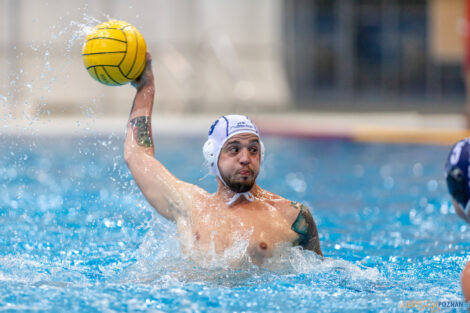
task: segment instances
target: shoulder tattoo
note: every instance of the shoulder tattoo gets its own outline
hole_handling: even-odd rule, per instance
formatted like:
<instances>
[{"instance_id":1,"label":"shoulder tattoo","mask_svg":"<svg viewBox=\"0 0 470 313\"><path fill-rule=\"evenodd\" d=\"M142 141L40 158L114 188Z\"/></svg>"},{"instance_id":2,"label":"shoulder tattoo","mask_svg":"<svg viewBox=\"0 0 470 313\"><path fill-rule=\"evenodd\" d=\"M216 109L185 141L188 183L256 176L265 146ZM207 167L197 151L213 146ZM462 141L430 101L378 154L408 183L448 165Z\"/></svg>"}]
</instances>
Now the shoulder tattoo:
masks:
<instances>
[{"instance_id":1,"label":"shoulder tattoo","mask_svg":"<svg viewBox=\"0 0 470 313\"><path fill-rule=\"evenodd\" d=\"M148 116L140 116L131 120L130 123L133 133L133 137L136 141L138 145L146 147L153 147L153 144L151 128L150 117Z\"/></svg>"},{"instance_id":2,"label":"shoulder tattoo","mask_svg":"<svg viewBox=\"0 0 470 313\"><path fill-rule=\"evenodd\" d=\"M291 205L295 208L299 210L299 214L294 222L290 228L300 236L296 244L302 246L304 249L311 250L322 256L323 256L320 246L318 231L316 225L312 216L308 209L302 204L295 202L291 202Z\"/></svg>"}]
</instances>

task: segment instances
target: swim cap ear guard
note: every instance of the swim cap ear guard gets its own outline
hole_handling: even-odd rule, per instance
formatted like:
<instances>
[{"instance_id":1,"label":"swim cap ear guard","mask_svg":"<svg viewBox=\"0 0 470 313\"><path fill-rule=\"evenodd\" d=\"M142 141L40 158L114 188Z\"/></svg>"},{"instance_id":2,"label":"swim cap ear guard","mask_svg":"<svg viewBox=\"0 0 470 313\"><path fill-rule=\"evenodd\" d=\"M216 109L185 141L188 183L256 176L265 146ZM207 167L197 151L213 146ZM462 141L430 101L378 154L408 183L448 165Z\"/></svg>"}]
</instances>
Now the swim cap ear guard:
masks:
<instances>
[{"instance_id":1,"label":"swim cap ear guard","mask_svg":"<svg viewBox=\"0 0 470 313\"><path fill-rule=\"evenodd\" d=\"M203 154L212 175L216 175L225 183L220 175L218 167L218 160L221 149L227 140L233 136L240 133L253 133L259 137L259 133L256 127L247 116L237 115L227 115L221 117L213 123L209 131L208 139L203 146ZM263 162L265 153L265 148L263 143L260 138L260 161Z\"/></svg>"},{"instance_id":2,"label":"swim cap ear guard","mask_svg":"<svg viewBox=\"0 0 470 313\"><path fill-rule=\"evenodd\" d=\"M449 192L452 196L462 207L466 212L468 208L470 196L469 175L470 155L470 139L467 138L456 143L451 150L446 163L445 170L446 181Z\"/></svg>"},{"instance_id":3,"label":"swim cap ear guard","mask_svg":"<svg viewBox=\"0 0 470 313\"><path fill-rule=\"evenodd\" d=\"M203 154L207 164L209 166L211 175L212 174L215 175L214 171L213 173L213 168L215 165L215 156L213 140L209 139L208 139L205 143L203 147Z\"/></svg>"}]
</instances>

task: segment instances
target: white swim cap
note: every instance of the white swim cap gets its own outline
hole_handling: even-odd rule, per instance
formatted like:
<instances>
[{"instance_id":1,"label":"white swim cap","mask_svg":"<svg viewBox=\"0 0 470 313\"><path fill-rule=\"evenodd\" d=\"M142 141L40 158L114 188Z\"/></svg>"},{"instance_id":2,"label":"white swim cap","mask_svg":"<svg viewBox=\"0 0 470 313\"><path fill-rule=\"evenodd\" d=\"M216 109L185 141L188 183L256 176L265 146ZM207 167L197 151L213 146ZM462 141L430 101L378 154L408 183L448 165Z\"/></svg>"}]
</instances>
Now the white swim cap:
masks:
<instances>
[{"instance_id":1,"label":"white swim cap","mask_svg":"<svg viewBox=\"0 0 470 313\"><path fill-rule=\"evenodd\" d=\"M254 134L260 138L259 131L251 120L247 116L237 115L227 115L221 117L214 122L210 128L207 140L203 147L203 153L206 161L210 168L210 173L217 176L226 185L220 174L218 166L218 160L221 149L227 140L233 136L240 133L250 133ZM260 139L261 159L262 161L264 157L264 146Z\"/></svg>"}]
</instances>

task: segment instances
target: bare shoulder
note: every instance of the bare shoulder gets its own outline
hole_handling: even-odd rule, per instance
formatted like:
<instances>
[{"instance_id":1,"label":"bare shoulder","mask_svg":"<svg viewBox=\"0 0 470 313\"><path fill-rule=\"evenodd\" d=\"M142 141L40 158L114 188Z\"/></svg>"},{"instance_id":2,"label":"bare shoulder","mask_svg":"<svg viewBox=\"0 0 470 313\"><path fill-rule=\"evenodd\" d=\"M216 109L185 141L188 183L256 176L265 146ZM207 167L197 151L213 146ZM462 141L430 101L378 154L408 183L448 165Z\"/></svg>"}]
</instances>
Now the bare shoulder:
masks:
<instances>
[{"instance_id":1,"label":"bare shoulder","mask_svg":"<svg viewBox=\"0 0 470 313\"><path fill-rule=\"evenodd\" d=\"M286 220L293 222L296 218L299 213L300 205L299 203L294 202L276 194L272 193L268 191L263 191L263 195L266 202L270 205L276 208L277 211L283 215Z\"/></svg>"},{"instance_id":2,"label":"bare shoulder","mask_svg":"<svg viewBox=\"0 0 470 313\"><path fill-rule=\"evenodd\" d=\"M198 186L187 182L181 181L181 188L180 192L184 195L185 200L184 204L187 210L190 210L195 207L198 203L202 204L206 202L211 198L211 194L209 192Z\"/></svg>"},{"instance_id":3,"label":"bare shoulder","mask_svg":"<svg viewBox=\"0 0 470 313\"><path fill-rule=\"evenodd\" d=\"M305 249L314 251L321 256L323 256L320 246L319 235L315 221L309 209L305 205L301 203L285 199L279 200L280 204L279 209L284 215L291 225L291 230L298 234L298 240L296 244L301 246Z\"/></svg>"},{"instance_id":4,"label":"bare shoulder","mask_svg":"<svg viewBox=\"0 0 470 313\"><path fill-rule=\"evenodd\" d=\"M194 212L194 210L202 206L206 202L210 195L207 191L193 184L177 179L164 182L165 188L157 189L156 187L143 195L149 194L146 197L149 202L160 214L169 219L176 221L191 216Z\"/></svg>"},{"instance_id":5,"label":"bare shoulder","mask_svg":"<svg viewBox=\"0 0 470 313\"><path fill-rule=\"evenodd\" d=\"M302 212L306 212L304 213L311 215L309 209L302 203L289 200L283 197L268 191L263 190L263 200L270 205L276 208L276 210L282 214L288 221L294 222L298 216Z\"/></svg>"},{"instance_id":6,"label":"bare shoulder","mask_svg":"<svg viewBox=\"0 0 470 313\"><path fill-rule=\"evenodd\" d=\"M269 205L274 207L279 213L283 215L286 220L291 226L291 230L295 232L298 236L298 238L294 244L303 247L304 249L311 250L317 253L318 255L323 256L320 245L319 236L315 221L308 208L302 203L292 201L267 191L263 190L262 199Z\"/></svg>"}]
</instances>

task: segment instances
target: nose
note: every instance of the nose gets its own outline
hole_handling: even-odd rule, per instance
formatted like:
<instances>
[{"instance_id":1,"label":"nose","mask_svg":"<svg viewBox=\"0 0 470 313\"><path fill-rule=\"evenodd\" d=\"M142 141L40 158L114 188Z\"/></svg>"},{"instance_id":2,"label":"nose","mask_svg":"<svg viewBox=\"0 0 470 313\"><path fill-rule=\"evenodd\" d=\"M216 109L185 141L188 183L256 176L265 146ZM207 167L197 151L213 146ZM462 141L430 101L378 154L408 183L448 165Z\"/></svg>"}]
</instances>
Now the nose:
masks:
<instances>
[{"instance_id":1,"label":"nose","mask_svg":"<svg viewBox=\"0 0 470 313\"><path fill-rule=\"evenodd\" d=\"M249 154L249 152L247 148L245 146L241 151L239 155L240 157L240 162L242 165L246 165L250 163Z\"/></svg>"}]
</instances>

